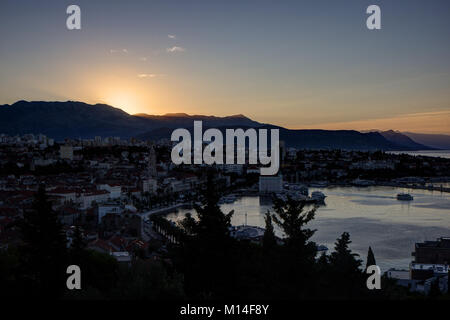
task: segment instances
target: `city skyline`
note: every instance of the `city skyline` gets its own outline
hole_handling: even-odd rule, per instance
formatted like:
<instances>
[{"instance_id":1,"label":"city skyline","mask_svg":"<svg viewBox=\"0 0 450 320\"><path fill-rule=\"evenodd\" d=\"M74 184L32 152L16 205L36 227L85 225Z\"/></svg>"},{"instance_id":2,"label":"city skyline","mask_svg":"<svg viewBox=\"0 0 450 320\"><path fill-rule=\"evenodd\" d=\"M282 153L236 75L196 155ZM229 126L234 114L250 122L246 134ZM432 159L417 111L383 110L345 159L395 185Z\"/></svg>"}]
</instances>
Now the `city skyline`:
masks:
<instances>
[{"instance_id":1,"label":"city skyline","mask_svg":"<svg viewBox=\"0 0 450 320\"><path fill-rule=\"evenodd\" d=\"M2 4L0 38L9 45L0 47L0 104L11 104L18 100L81 101L88 103L105 103L122 109L130 114L143 113L151 114L182 113L224 116L241 113L254 120L294 129L318 128L322 129L389 130L450 134L450 46L448 40L450 23L446 17L450 4L444 1L377 2L382 11L382 30L369 31L366 27L366 9L370 2L349 0L344 3L325 1L314 3L304 1L273 3L262 1L257 5L247 2L214 3L201 1L189 2L133 1L133 6L116 1L78 1L82 16L82 29L69 31L65 26L67 1L22 2L6 1Z\"/></svg>"},{"instance_id":2,"label":"city skyline","mask_svg":"<svg viewBox=\"0 0 450 320\"><path fill-rule=\"evenodd\" d=\"M450 300L450 33L450 0L226 0L0 0L0 252L0 298L27 304L55 301L86 303L109 300L116 305L108 310L136 311L117 307L117 301L138 301L152 316L161 312L162 318L247 316L275 319L304 314L301 303L325 303L334 316L342 308L347 318L353 311L345 301L381 305L384 300L408 310L401 301L425 302Z\"/></svg>"}]
</instances>

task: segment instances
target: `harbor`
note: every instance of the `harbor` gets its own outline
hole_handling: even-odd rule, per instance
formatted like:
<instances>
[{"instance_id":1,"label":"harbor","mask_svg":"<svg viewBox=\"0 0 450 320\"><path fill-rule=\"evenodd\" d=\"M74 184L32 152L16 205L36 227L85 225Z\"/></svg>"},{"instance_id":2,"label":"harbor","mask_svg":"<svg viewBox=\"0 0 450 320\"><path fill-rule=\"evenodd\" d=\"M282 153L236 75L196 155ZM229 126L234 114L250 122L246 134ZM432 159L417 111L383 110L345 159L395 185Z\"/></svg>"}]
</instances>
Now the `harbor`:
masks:
<instances>
[{"instance_id":1,"label":"harbor","mask_svg":"<svg viewBox=\"0 0 450 320\"><path fill-rule=\"evenodd\" d=\"M334 249L334 243L343 231L349 231L352 241L351 248L365 261L368 247L372 247L377 258L377 263L383 271L393 268L400 268L407 269L411 260L411 253L415 242L429 240L450 234L450 195L446 193L434 192L430 190L400 188L387 186L371 186L369 187L339 187L309 188L310 193L319 191L326 195L324 204L318 207L315 218L308 227L317 230L312 240L330 249ZM234 226L246 225L265 228L264 215L270 209L273 213L271 199L254 194L239 196L234 203L221 203L221 208L224 213L235 210L232 220ZM165 216L170 220L176 222L184 218L185 213L191 212L195 217L195 210L179 208ZM413 197L414 201L398 201L396 195L401 193L410 193ZM279 229L276 225L274 230L278 236L283 236ZM308 204L304 210L312 208L314 204Z\"/></svg>"}]
</instances>

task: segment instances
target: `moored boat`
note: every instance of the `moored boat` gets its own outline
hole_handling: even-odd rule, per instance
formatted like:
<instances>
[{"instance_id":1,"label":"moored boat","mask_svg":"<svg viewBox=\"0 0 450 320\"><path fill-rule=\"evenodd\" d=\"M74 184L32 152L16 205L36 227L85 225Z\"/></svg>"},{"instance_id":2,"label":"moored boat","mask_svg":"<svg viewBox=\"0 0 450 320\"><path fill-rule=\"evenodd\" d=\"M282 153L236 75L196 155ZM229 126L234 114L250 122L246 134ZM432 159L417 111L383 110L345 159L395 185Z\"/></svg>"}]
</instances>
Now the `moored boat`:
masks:
<instances>
[{"instance_id":1,"label":"moored boat","mask_svg":"<svg viewBox=\"0 0 450 320\"><path fill-rule=\"evenodd\" d=\"M405 201L409 201L413 200L413 196L409 195L411 194L404 193L401 193L397 194L397 200Z\"/></svg>"},{"instance_id":2,"label":"moored boat","mask_svg":"<svg viewBox=\"0 0 450 320\"><path fill-rule=\"evenodd\" d=\"M319 202L324 202L325 197L326 197L322 192L318 191L315 191L311 193L311 197L314 201Z\"/></svg>"}]
</instances>

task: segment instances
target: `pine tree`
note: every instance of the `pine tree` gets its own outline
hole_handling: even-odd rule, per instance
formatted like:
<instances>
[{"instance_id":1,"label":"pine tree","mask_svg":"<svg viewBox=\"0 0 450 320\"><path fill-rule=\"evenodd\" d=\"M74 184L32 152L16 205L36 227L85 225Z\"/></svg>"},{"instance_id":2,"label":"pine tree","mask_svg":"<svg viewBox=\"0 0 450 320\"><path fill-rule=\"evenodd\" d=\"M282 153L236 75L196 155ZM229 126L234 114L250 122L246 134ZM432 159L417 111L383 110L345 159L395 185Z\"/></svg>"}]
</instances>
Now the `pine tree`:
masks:
<instances>
[{"instance_id":1,"label":"pine tree","mask_svg":"<svg viewBox=\"0 0 450 320\"><path fill-rule=\"evenodd\" d=\"M314 219L316 208L304 212L305 203L293 199L289 197L287 200L276 198L273 201L273 208L275 212L272 216L273 221L278 225L285 234L284 243L279 249L277 255L278 260L277 265L276 272L280 272L278 284L276 290L278 299L281 296L292 299L293 297L300 298L307 297L311 291L315 286L315 280L317 276L317 271L315 258L317 253L316 244L310 240L315 231L305 227L307 223Z\"/></svg>"},{"instance_id":2,"label":"pine tree","mask_svg":"<svg viewBox=\"0 0 450 320\"><path fill-rule=\"evenodd\" d=\"M350 236L348 232L344 232L335 244L335 251L331 254L330 259L331 263L341 272L358 272L361 265L361 260L356 258L360 255L351 252L349 248L350 240Z\"/></svg>"},{"instance_id":3,"label":"pine tree","mask_svg":"<svg viewBox=\"0 0 450 320\"><path fill-rule=\"evenodd\" d=\"M66 243L66 239L59 221L56 214L52 209L45 192L45 187L41 184L35 197L31 211L26 211L20 225L23 244L21 247L21 260L23 276L26 280L31 288L29 293L43 297L60 297L65 287L67 254Z\"/></svg>"},{"instance_id":4,"label":"pine tree","mask_svg":"<svg viewBox=\"0 0 450 320\"><path fill-rule=\"evenodd\" d=\"M372 265L376 265L376 262L374 254L370 246L369 247L367 257L366 266L365 270L367 270L368 267Z\"/></svg>"},{"instance_id":5,"label":"pine tree","mask_svg":"<svg viewBox=\"0 0 450 320\"><path fill-rule=\"evenodd\" d=\"M312 237L316 230L303 227L309 222L314 219L315 215L316 207L308 211L304 212L305 203L288 197L288 200L283 200L275 197L273 207L275 212L272 216L273 221L282 229L286 236L285 242L287 246L296 251L305 253L304 259L308 258L307 256L314 258L316 253L316 245L308 240Z\"/></svg>"},{"instance_id":6,"label":"pine tree","mask_svg":"<svg viewBox=\"0 0 450 320\"><path fill-rule=\"evenodd\" d=\"M362 293L366 292L364 279L365 279L364 275L360 269L362 261L358 257L359 255L354 253L349 249L349 245L351 242L349 233L345 232L337 240L335 244L335 251L329 256L330 266L330 274L332 281L332 295L341 298L358 298L362 297Z\"/></svg>"},{"instance_id":7,"label":"pine tree","mask_svg":"<svg viewBox=\"0 0 450 320\"><path fill-rule=\"evenodd\" d=\"M198 236L207 240L208 242L213 241L225 241L229 236L229 229L231 226L231 219L234 213L234 211L229 212L228 214L224 214L221 210L219 204L220 196L217 187L214 183L212 172L208 172L207 182L206 187L203 192L202 205L194 205L194 209L196 210L198 218L198 223L194 229Z\"/></svg>"},{"instance_id":8,"label":"pine tree","mask_svg":"<svg viewBox=\"0 0 450 320\"><path fill-rule=\"evenodd\" d=\"M268 253L272 251L276 246L277 244L277 240L274 231L271 214L268 211L265 216L265 230L263 238L263 246L264 252Z\"/></svg>"},{"instance_id":9,"label":"pine tree","mask_svg":"<svg viewBox=\"0 0 450 320\"><path fill-rule=\"evenodd\" d=\"M229 297L236 293L231 288L234 278L231 270L234 266L233 259L235 259L234 240L230 237L231 218L234 212L232 211L227 214L222 212L218 203L220 198L217 187L214 183L212 172L208 172L206 188L203 189L201 205L194 205L197 215L197 221L188 215L181 224L184 229L185 235L184 235L182 267L184 269L185 277L186 292L192 296L202 298L211 297L220 298Z\"/></svg>"}]
</instances>

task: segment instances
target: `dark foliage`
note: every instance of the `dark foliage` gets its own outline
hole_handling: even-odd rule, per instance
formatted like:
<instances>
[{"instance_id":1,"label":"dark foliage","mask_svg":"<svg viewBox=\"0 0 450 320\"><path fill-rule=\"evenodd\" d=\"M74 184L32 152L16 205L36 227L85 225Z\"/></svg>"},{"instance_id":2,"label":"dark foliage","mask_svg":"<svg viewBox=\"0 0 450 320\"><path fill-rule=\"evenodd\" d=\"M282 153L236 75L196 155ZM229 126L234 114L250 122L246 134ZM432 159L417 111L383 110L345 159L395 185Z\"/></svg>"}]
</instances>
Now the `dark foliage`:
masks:
<instances>
[{"instance_id":1,"label":"dark foliage","mask_svg":"<svg viewBox=\"0 0 450 320\"><path fill-rule=\"evenodd\" d=\"M366 265L365 269L366 271L368 267L372 265L376 265L376 262L374 254L371 247L369 246L367 257Z\"/></svg>"},{"instance_id":2,"label":"dark foliage","mask_svg":"<svg viewBox=\"0 0 450 320\"><path fill-rule=\"evenodd\" d=\"M82 299L205 299L209 300L226 299L295 300L302 299L399 299L411 296L406 289L398 287L391 279L382 278L382 290L371 291L366 288L367 275L363 272L361 259L350 248L351 242L349 233L345 232L337 240L332 253L318 256L316 244L311 239L315 231L307 226L315 217L315 208L305 210L305 204L290 198L286 200L274 199L273 211L265 215L266 229L261 241L237 240L230 235L231 221L234 212L223 213L218 203L220 197L219 186L210 173L207 184L202 193L201 202L194 206L198 216L187 215L178 227L162 217L155 217L152 222L159 228L163 229L172 242L168 247L168 254L157 261L136 256L130 265L120 265L112 256L87 249L82 230L78 225L74 230L71 246L67 249L65 236L46 196L44 187L40 188L33 205L33 210L27 211L21 224L22 244L18 247L11 246L8 250L0 252L0 296L25 296L45 298ZM71 264L79 265L82 271L82 291L70 291L65 288L66 278L66 267ZM370 247L366 265L376 264L375 257ZM433 282L430 297L437 297L440 293L437 284ZM283 235L282 239L275 236L275 227Z\"/></svg>"},{"instance_id":3,"label":"dark foliage","mask_svg":"<svg viewBox=\"0 0 450 320\"><path fill-rule=\"evenodd\" d=\"M56 214L51 208L51 204L47 199L45 192L45 187L41 185L34 200L32 210L24 212L24 217L20 224L23 243L19 249L20 254L19 258L20 260L18 276L19 280L28 294L41 298L50 297L60 297L65 287L65 272L67 265L67 259L66 240Z\"/></svg>"}]
</instances>

